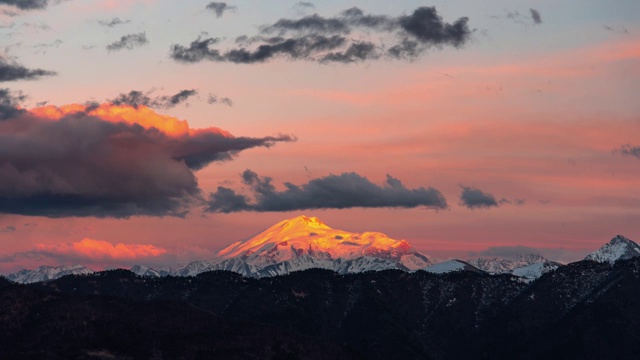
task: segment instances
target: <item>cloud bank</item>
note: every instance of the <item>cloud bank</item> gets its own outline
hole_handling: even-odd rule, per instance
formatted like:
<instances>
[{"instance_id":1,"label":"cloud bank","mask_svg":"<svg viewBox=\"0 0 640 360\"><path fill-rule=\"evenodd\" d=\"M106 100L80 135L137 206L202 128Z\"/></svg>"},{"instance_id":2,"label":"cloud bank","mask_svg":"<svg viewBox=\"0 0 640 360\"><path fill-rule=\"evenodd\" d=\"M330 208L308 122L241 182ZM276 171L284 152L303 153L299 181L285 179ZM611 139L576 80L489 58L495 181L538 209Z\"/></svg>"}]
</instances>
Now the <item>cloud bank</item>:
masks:
<instances>
[{"instance_id":1,"label":"cloud bank","mask_svg":"<svg viewBox=\"0 0 640 360\"><path fill-rule=\"evenodd\" d=\"M226 213L245 211L268 212L279 212L299 210L316 209L375 208L389 207L404 208L413 208L421 206L439 209L447 209L447 204L443 195L437 189L420 187L415 189L408 189L399 180L388 175L385 183L381 186L356 173L346 173L314 179L300 186L288 182L284 183L286 189L282 191L277 191L272 183L272 177L262 177L250 170L245 170L242 174L242 182L249 187L252 193L253 201L248 197L237 193L232 189L220 186L215 193L210 194L206 211Z\"/></svg>"},{"instance_id":2,"label":"cloud bank","mask_svg":"<svg viewBox=\"0 0 640 360\"><path fill-rule=\"evenodd\" d=\"M125 217L136 215L165 216L184 216L191 207L201 205L204 201L194 172L213 162L232 160L240 151L256 147L269 147L279 142L295 141L294 137L282 135L257 138L247 137L236 137L220 128L191 129L186 121L159 114L144 106L93 105L46 106L19 113L0 121L0 213L54 217L76 216Z\"/></svg>"},{"instance_id":3,"label":"cloud bank","mask_svg":"<svg viewBox=\"0 0 640 360\"><path fill-rule=\"evenodd\" d=\"M280 57L292 60L316 61L322 63L349 63L381 59L414 59L422 55L430 48L447 46L460 47L468 41L471 35L471 31L468 26L468 18L462 17L451 23L445 23L434 7L419 7L409 15L393 16L365 14L361 9L354 7L341 12L338 16L326 18L316 14L296 19L281 19L274 23L262 27L260 33L252 37L242 36L243 41L230 48L223 50L219 48L221 39L202 35L188 45L173 44L171 48L171 57L176 61L184 63L193 63L202 61L227 62L242 64L262 63Z\"/></svg>"}]
</instances>

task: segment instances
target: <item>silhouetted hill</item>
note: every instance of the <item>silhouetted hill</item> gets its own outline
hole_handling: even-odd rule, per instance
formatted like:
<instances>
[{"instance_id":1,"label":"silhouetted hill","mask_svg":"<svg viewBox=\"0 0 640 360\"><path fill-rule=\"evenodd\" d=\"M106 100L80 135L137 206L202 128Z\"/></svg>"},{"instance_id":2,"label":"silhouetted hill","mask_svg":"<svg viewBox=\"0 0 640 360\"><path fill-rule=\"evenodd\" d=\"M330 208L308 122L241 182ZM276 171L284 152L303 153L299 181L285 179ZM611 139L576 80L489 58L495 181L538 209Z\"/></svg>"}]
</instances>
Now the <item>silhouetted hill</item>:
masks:
<instances>
[{"instance_id":1,"label":"silhouetted hill","mask_svg":"<svg viewBox=\"0 0 640 360\"><path fill-rule=\"evenodd\" d=\"M309 270L288 275L261 279L245 278L235 273L219 271L204 273L194 277L142 278L124 269L80 276L67 276L53 281L25 286L12 285L0 290L0 314L3 324L11 324L2 329L0 358L46 358L90 358L100 351L124 358L235 358L353 358L376 359L519 359L556 358L573 359L638 358L640 346L640 257L611 264L583 261L559 268L530 283L509 275L493 275L467 271L438 275L420 271L413 273L393 270L344 275L325 270Z\"/></svg>"}]
</instances>

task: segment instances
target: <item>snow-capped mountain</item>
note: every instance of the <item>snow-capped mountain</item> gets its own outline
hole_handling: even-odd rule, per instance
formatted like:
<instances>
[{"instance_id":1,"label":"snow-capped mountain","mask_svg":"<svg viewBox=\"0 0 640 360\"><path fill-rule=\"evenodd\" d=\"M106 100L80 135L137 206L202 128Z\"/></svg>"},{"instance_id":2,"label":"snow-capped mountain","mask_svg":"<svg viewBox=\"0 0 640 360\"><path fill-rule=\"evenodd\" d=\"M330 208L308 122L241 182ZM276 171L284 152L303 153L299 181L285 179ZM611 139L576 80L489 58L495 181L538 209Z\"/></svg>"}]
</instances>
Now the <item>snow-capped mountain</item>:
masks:
<instances>
[{"instance_id":1,"label":"snow-capped mountain","mask_svg":"<svg viewBox=\"0 0 640 360\"><path fill-rule=\"evenodd\" d=\"M149 267L141 265L136 265L132 267L131 267L130 271L139 276L152 277L157 277L161 276L159 271Z\"/></svg>"},{"instance_id":2,"label":"snow-capped mountain","mask_svg":"<svg viewBox=\"0 0 640 360\"><path fill-rule=\"evenodd\" d=\"M315 217L300 216L280 222L249 239L236 242L218 252L213 259L195 261L183 266L159 269L158 275L147 274L153 276L194 276L206 271L223 270L236 272L245 276L263 277L280 275L312 268L320 268L332 270L342 274L393 269L408 271L423 268L431 264L429 259L412 248L408 241L391 239L387 235L377 232L354 233L331 228Z\"/></svg>"},{"instance_id":3,"label":"snow-capped mountain","mask_svg":"<svg viewBox=\"0 0 640 360\"><path fill-rule=\"evenodd\" d=\"M468 263L482 270L493 274L508 273L517 268L520 268L535 264L547 262L548 260L537 254L528 254L524 255L519 255L513 258L491 257L481 257L467 260Z\"/></svg>"},{"instance_id":4,"label":"snow-capped mountain","mask_svg":"<svg viewBox=\"0 0 640 360\"><path fill-rule=\"evenodd\" d=\"M640 256L640 245L633 241L621 235L617 235L609 242L596 251L588 255L585 259L600 262L606 262L612 264L619 260Z\"/></svg>"},{"instance_id":5,"label":"snow-capped mountain","mask_svg":"<svg viewBox=\"0 0 640 360\"><path fill-rule=\"evenodd\" d=\"M222 261L232 259L239 259L258 269L262 269L285 262L293 269L302 269L307 266L316 267L325 265L333 268L332 262L339 260L342 264L347 260L352 260L360 258L374 258L388 260L388 264L396 268L403 267L410 270L416 270L432 264L429 259L412 248L406 240L395 240L382 233L376 232L353 233L331 228L315 217L298 216L292 219L282 221L251 238L247 240L239 241L218 252L216 257ZM369 263L377 268L381 263L362 259L359 264Z\"/></svg>"},{"instance_id":6,"label":"snow-capped mountain","mask_svg":"<svg viewBox=\"0 0 640 360\"><path fill-rule=\"evenodd\" d=\"M462 271L483 272L484 271L466 262L457 259L453 259L426 267L420 270L432 273L439 274Z\"/></svg>"},{"instance_id":7,"label":"snow-capped mountain","mask_svg":"<svg viewBox=\"0 0 640 360\"><path fill-rule=\"evenodd\" d=\"M14 282L25 284L29 283L40 282L55 279L57 279L66 275L75 275L92 274L94 271L81 265L74 265L68 266L40 266L38 269L34 270L23 269L15 273L8 275L6 278Z\"/></svg>"},{"instance_id":8,"label":"snow-capped mountain","mask_svg":"<svg viewBox=\"0 0 640 360\"><path fill-rule=\"evenodd\" d=\"M534 280L540 277L544 274L548 272L556 269L562 266L562 264L556 262L550 261L546 261L541 263L536 263L526 266L514 269L509 272L516 276L523 278L527 280Z\"/></svg>"}]
</instances>

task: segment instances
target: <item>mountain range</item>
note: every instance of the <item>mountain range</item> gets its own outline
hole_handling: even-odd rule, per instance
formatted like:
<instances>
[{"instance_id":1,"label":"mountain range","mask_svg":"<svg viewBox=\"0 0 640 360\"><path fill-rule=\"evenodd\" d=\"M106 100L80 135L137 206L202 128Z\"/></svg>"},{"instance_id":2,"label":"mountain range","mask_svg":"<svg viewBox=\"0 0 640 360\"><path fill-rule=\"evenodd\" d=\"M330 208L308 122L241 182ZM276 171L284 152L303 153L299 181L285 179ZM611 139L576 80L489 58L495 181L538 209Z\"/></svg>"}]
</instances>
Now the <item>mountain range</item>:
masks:
<instances>
[{"instance_id":1,"label":"mountain range","mask_svg":"<svg viewBox=\"0 0 640 360\"><path fill-rule=\"evenodd\" d=\"M382 233L376 232L355 233L331 228L316 217L299 216L278 223L248 239L236 242L217 252L212 259L195 261L183 266L153 268L137 264L130 269L136 275L154 277L173 276L195 276L204 272L222 270L256 278L283 275L298 271L316 268L331 270L341 274L359 273L369 271L395 270L412 271L422 270L434 273L443 273L455 271L471 271L495 274L511 274L530 281L564 265L535 254L523 254L511 258L481 257L464 260L454 259L439 263L415 250L406 240L395 240ZM584 259L612 264L616 261L640 256L640 245L619 234L601 248L589 255ZM43 266L35 270L24 270L8 275L9 280L20 283L31 283L54 279L71 274L88 274L94 272L81 265L55 267Z\"/></svg>"},{"instance_id":2,"label":"mountain range","mask_svg":"<svg viewBox=\"0 0 640 360\"><path fill-rule=\"evenodd\" d=\"M640 256L612 263L586 260L565 265L530 282L509 274L492 274L482 271L441 272L386 270L342 275L330 270L311 269L275 277L252 278L226 271L210 271L191 277L141 277L128 270L113 270L23 285L0 279L0 359L375 359L637 359L640 347Z\"/></svg>"}]
</instances>

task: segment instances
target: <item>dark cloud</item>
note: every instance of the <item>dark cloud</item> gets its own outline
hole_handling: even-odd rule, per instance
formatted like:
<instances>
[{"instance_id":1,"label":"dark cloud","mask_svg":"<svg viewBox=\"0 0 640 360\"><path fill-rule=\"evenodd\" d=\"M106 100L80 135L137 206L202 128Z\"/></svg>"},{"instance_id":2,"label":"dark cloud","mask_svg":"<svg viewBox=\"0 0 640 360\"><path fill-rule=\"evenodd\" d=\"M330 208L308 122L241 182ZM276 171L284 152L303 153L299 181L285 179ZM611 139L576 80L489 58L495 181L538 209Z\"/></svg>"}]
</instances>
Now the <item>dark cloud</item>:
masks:
<instances>
[{"instance_id":1,"label":"dark cloud","mask_svg":"<svg viewBox=\"0 0 640 360\"><path fill-rule=\"evenodd\" d=\"M53 121L30 112L16 115L0 122L0 213L54 217L76 216L123 217L138 215L161 216L183 216L191 207L200 205L204 201L194 172L212 163L231 160L242 150L258 147L270 147L278 142L295 141L294 137L282 135L257 138L247 137L235 137L217 128L182 130L176 133L175 129L187 124L175 119L157 114L150 110L126 110L147 123L144 127L136 122L110 122L100 115L108 111L110 104L99 107L86 107L84 111L70 112ZM119 117L126 118L126 112L119 112ZM169 133L162 128L174 129Z\"/></svg>"},{"instance_id":2,"label":"dark cloud","mask_svg":"<svg viewBox=\"0 0 640 360\"><path fill-rule=\"evenodd\" d=\"M234 103L231 99L227 97L223 97L219 98L219 97L215 95L210 93L207 100L208 104L224 104L231 107L235 104Z\"/></svg>"},{"instance_id":3,"label":"dark cloud","mask_svg":"<svg viewBox=\"0 0 640 360\"><path fill-rule=\"evenodd\" d=\"M615 27L604 24L603 23L603 28L608 31L621 34L628 34L629 32L629 30L627 28L623 27Z\"/></svg>"},{"instance_id":4,"label":"dark cloud","mask_svg":"<svg viewBox=\"0 0 640 360\"><path fill-rule=\"evenodd\" d=\"M3 233L12 233L16 231L16 227L11 225L9 225L4 228L0 228L0 234Z\"/></svg>"},{"instance_id":5,"label":"dark cloud","mask_svg":"<svg viewBox=\"0 0 640 360\"><path fill-rule=\"evenodd\" d=\"M447 46L460 47L468 41L471 35L471 31L468 26L468 18L462 17L452 23L445 23L434 7L419 7L410 14L396 17L366 14L360 8L351 8L342 12L337 16L328 18L315 14L296 19L281 19L272 24L262 26L259 34L251 37L244 36L238 37L234 48L220 49L221 39L201 35L188 46L174 44L171 48L171 57L178 62L191 63L203 61L227 62L248 64L265 62L277 57L326 63L336 62L343 63L359 62L384 58L394 59L415 58L423 54L428 48ZM358 31L357 37L351 34Z\"/></svg>"},{"instance_id":6,"label":"dark cloud","mask_svg":"<svg viewBox=\"0 0 640 360\"><path fill-rule=\"evenodd\" d=\"M0 0L0 5L6 5L15 7L21 10L30 10L43 9L47 7L50 1L46 0Z\"/></svg>"},{"instance_id":7,"label":"dark cloud","mask_svg":"<svg viewBox=\"0 0 640 360\"><path fill-rule=\"evenodd\" d=\"M640 146L633 146L629 144L625 145L624 144L621 148L617 149L617 151L624 155L628 156L632 156L636 157L640 159Z\"/></svg>"},{"instance_id":8,"label":"dark cloud","mask_svg":"<svg viewBox=\"0 0 640 360\"><path fill-rule=\"evenodd\" d=\"M533 20L534 24L540 24L542 23L542 19L540 14L538 10L531 8L528 10L530 11L531 19Z\"/></svg>"},{"instance_id":9,"label":"dark cloud","mask_svg":"<svg viewBox=\"0 0 640 360\"><path fill-rule=\"evenodd\" d=\"M98 24L103 25L101 26L109 27L111 28L116 26L119 25L130 23L130 20L123 20L118 17L115 17L109 20L98 20Z\"/></svg>"},{"instance_id":10,"label":"dark cloud","mask_svg":"<svg viewBox=\"0 0 640 360\"><path fill-rule=\"evenodd\" d=\"M218 18L222 17L225 12L230 11L234 11L238 8L235 6L231 6L229 5L225 2L210 2L210 3L206 5L206 9L215 12L216 16Z\"/></svg>"},{"instance_id":11,"label":"dark cloud","mask_svg":"<svg viewBox=\"0 0 640 360\"><path fill-rule=\"evenodd\" d=\"M191 97L197 95L197 90L193 89L188 90L182 90L173 95L164 95L151 98L148 93L146 94L140 91L134 90L128 93L120 95L109 101L113 104L118 105L129 105L135 107L144 106L162 109L167 109L172 108L186 101Z\"/></svg>"},{"instance_id":12,"label":"dark cloud","mask_svg":"<svg viewBox=\"0 0 640 360\"><path fill-rule=\"evenodd\" d=\"M210 194L206 211L227 213L245 211L269 212L274 211L288 211L312 209L341 209L358 207L365 208L397 207L402 208L413 208L422 206L440 209L447 208L446 200L440 192L432 187L424 188L408 189L399 180L387 175L386 183L381 186L374 184L366 178L355 173L346 173L314 179L300 186L288 182L284 183L286 190L282 191L277 191L272 183L272 177L261 177L251 170L247 170L242 173L242 182L249 187L252 193L253 200L228 188L219 186L216 192Z\"/></svg>"},{"instance_id":13,"label":"dark cloud","mask_svg":"<svg viewBox=\"0 0 640 360\"><path fill-rule=\"evenodd\" d=\"M32 80L37 79L44 76L50 76L58 74L52 71L40 69L30 69L23 66L17 63L16 62L0 56L0 82L22 80Z\"/></svg>"},{"instance_id":14,"label":"dark cloud","mask_svg":"<svg viewBox=\"0 0 640 360\"><path fill-rule=\"evenodd\" d=\"M117 51L125 49L130 50L147 44L148 40L146 36L146 32L140 32L142 33L127 34L129 35L122 36L119 40L107 45L106 48L109 51Z\"/></svg>"},{"instance_id":15,"label":"dark cloud","mask_svg":"<svg viewBox=\"0 0 640 360\"><path fill-rule=\"evenodd\" d=\"M201 34L196 40L192 41L188 47L176 44L172 45L171 50L171 57L178 62L191 63L199 62L203 60L218 61L223 61L219 51L220 50L212 49L210 47L220 42L220 38L207 38L205 34Z\"/></svg>"},{"instance_id":16,"label":"dark cloud","mask_svg":"<svg viewBox=\"0 0 640 360\"><path fill-rule=\"evenodd\" d=\"M0 121L8 119L21 114L26 111L17 107L26 99L26 95L19 92L18 93L12 92L6 88L0 88Z\"/></svg>"},{"instance_id":17,"label":"dark cloud","mask_svg":"<svg viewBox=\"0 0 640 360\"><path fill-rule=\"evenodd\" d=\"M542 19L540 13L536 9L530 8L528 14L523 14L518 11L505 11L503 15L493 15L490 17L497 19L506 19L518 24L527 25L532 25L530 24L538 25L542 23Z\"/></svg>"},{"instance_id":18,"label":"dark cloud","mask_svg":"<svg viewBox=\"0 0 640 360\"><path fill-rule=\"evenodd\" d=\"M460 204L470 209L475 209L495 207L499 206L498 202L492 194L486 193L476 188L469 187L465 186L461 186L462 190L460 197Z\"/></svg>"}]
</instances>

